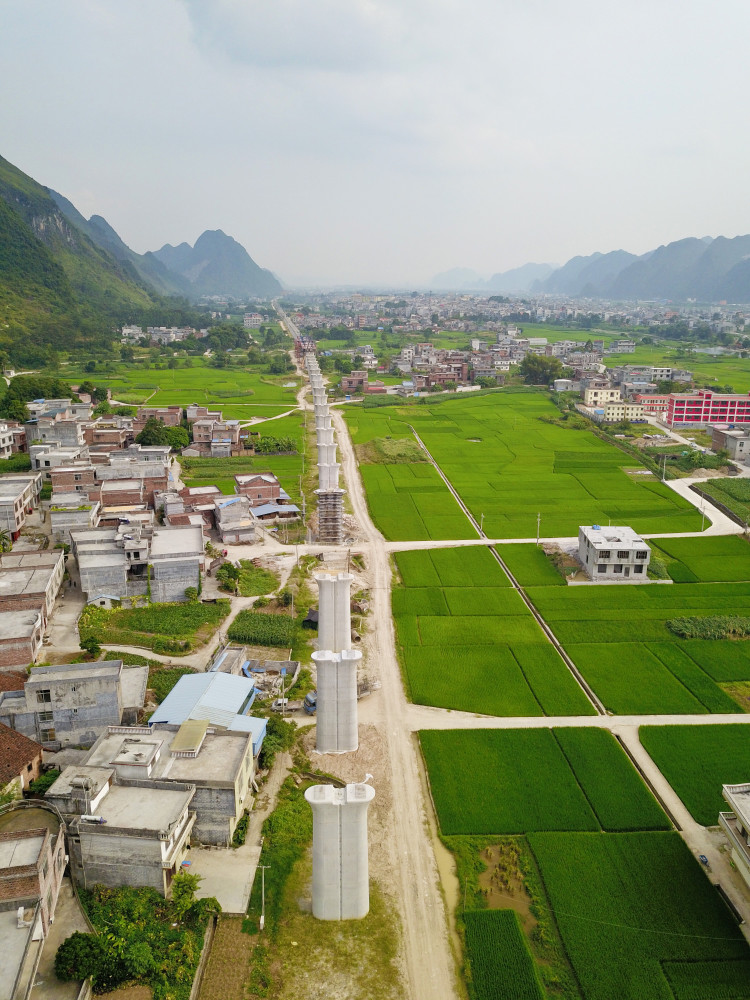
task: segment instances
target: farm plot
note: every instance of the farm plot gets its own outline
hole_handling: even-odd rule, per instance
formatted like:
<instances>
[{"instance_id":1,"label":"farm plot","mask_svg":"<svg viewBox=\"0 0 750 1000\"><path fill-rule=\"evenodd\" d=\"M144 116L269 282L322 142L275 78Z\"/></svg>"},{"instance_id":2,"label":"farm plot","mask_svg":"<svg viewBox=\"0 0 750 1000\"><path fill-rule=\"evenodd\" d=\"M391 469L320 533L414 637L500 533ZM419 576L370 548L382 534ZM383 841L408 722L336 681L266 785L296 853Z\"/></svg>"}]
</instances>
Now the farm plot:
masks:
<instances>
[{"instance_id":1,"label":"farm plot","mask_svg":"<svg viewBox=\"0 0 750 1000\"><path fill-rule=\"evenodd\" d=\"M698 726L648 726L639 728L640 741L696 821L706 826L717 825L719 811L727 811L728 807L721 794L722 785L746 782L750 773L750 727L744 724Z\"/></svg>"},{"instance_id":2,"label":"farm plot","mask_svg":"<svg viewBox=\"0 0 750 1000\"><path fill-rule=\"evenodd\" d=\"M517 543L498 546L498 553L511 573L522 587L533 586L566 586L565 580L552 564L541 548L530 544Z\"/></svg>"},{"instance_id":3,"label":"farm plot","mask_svg":"<svg viewBox=\"0 0 750 1000\"><path fill-rule=\"evenodd\" d=\"M546 995L542 987L539 975L523 936L517 914L511 910L475 910L464 913L465 937L467 950L470 957L471 981L471 991L475 1000L545 1000Z\"/></svg>"},{"instance_id":4,"label":"farm plot","mask_svg":"<svg viewBox=\"0 0 750 1000\"><path fill-rule=\"evenodd\" d=\"M725 905L677 834L652 832L623 834L533 833L528 836L564 945L587 1000L723 1000L745 1000L750 997L750 953L746 942Z\"/></svg>"},{"instance_id":5,"label":"farm plot","mask_svg":"<svg viewBox=\"0 0 750 1000\"><path fill-rule=\"evenodd\" d=\"M750 545L743 536L734 535L720 537L659 539L651 543L664 554L670 577L677 583L746 581L750 579Z\"/></svg>"},{"instance_id":6,"label":"farm plot","mask_svg":"<svg viewBox=\"0 0 750 1000\"><path fill-rule=\"evenodd\" d=\"M671 585L572 587L530 587L527 593L575 663L611 712L631 714L736 712L740 706L717 684L750 681L750 642L723 640L677 640L665 622L683 616L747 615L750 608L750 583L690 583ZM691 539L698 551L703 542L713 543L715 539Z\"/></svg>"},{"instance_id":7,"label":"farm plot","mask_svg":"<svg viewBox=\"0 0 750 1000\"><path fill-rule=\"evenodd\" d=\"M389 436L408 437L412 425L431 454L478 521L484 514L484 529L490 538L530 538L536 535L537 513L541 513L542 534L547 537L576 535L580 523L627 523L640 532L671 532L700 530L700 514L685 500L651 476L629 477L622 469L633 465L633 459L587 430L572 430L544 421L559 414L547 396L541 392L508 390L476 398L450 397L440 403L363 410L346 414L356 443Z\"/></svg>"},{"instance_id":8,"label":"farm plot","mask_svg":"<svg viewBox=\"0 0 750 1000\"><path fill-rule=\"evenodd\" d=\"M408 692L414 703L490 714L527 716L546 714L569 715L593 714L593 707L552 645L547 639L487 547L465 547L398 553L395 558L402 584L393 588L392 601L398 644Z\"/></svg>"},{"instance_id":9,"label":"farm plot","mask_svg":"<svg viewBox=\"0 0 750 1000\"><path fill-rule=\"evenodd\" d=\"M225 494L230 495L235 493L234 474L262 473L270 472L277 476L283 488L287 491L295 503L299 497L299 479L302 467L301 454L285 455L253 455L228 458L181 458L182 479L187 487L198 487L208 485L216 485Z\"/></svg>"},{"instance_id":10,"label":"farm plot","mask_svg":"<svg viewBox=\"0 0 750 1000\"><path fill-rule=\"evenodd\" d=\"M471 538L477 534L432 465L417 463L412 465L402 464L361 464L360 469L371 515L378 528L388 540L433 540Z\"/></svg>"},{"instance_id":11,"label":"farm plot","mask_svg":"<svg viewBox=\"0 0 750 1000\"><path fill-rule=\"evenodd\" d=\"M670 828L666 817L612 736L602 729L573 729L546 730L421 731L420 738L441 831L445 836L475 834L512 834L538 830L650 830Z\"/></svg>"},{"instance_id":12,"label":"farm plot","mask_svg":"<svg viewBox=\"0 0 750 1000\"><path fill-rule=\"evenodd\" d=\"M133 645L151 649L156 652L183 655L192 649L207 642L232 609L228 599L220 599L213 603L192 602L180 603L156 603L136 608L118 608L110 610L89 604L80 615L79 626L81 640L93 638L111 645Z\"/></svg>"}]
</instances>

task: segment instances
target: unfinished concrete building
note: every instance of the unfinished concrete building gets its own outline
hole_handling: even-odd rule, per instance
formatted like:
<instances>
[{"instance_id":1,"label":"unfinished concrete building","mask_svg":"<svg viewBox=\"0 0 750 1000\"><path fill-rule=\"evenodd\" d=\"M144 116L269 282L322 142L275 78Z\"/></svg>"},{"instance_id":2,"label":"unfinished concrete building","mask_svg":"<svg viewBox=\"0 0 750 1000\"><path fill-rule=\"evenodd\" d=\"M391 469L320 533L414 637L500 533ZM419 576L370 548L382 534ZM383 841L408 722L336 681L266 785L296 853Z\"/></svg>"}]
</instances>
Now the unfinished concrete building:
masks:
<instances>
[{"instance_id":1,"label":"unfinished concrete building","mask_svg":"<svg viewBox=\"0 0 750 1000\"><path fill-rule=\"evenodd\" d=\"M327 785L314 785L306 790L305 797L313 811L313 849L312 912L317 919L326 920L360 919L367 915L369 908L369 882L367 812L376 792L368 783L347 784L343 789Z\"/></svg>"},{"instance_id":2,"label":"unfinished concrete building","mask_svg":"<svg viewBox=\"0 0 750 1000\"><path fill-rule=\"evenodd\" d=\"M80 766L68 766L46 794L45 799L57 807L68 822L89 811L89 806L73 778L81 772L90 778L98 774L116 784L137 779L140 787L149 787L158 782L170 787L186 785L196 786L191 808L196 814L192 837L203 845L228 846L254 786L255 766L252 735L248 733L214 729L206 719L186 720L181 725L162 725L131 727L110 726L101 735Z\"/></svg>"},{"instance_id":3,"label":"unfinished concrete building","mask_svg":"<svg viewBox=\"0 0 750 1000\"><path fill-rule=\"evenodd\" d=\"M13 729L48 747L72 746L91 746L107 726L135 721L144 703L148 670L145 666L123 667L122 659L84 664L67 664L35 668L22 690L0 692L0 719Z\"/></svg>"}]
</instances>

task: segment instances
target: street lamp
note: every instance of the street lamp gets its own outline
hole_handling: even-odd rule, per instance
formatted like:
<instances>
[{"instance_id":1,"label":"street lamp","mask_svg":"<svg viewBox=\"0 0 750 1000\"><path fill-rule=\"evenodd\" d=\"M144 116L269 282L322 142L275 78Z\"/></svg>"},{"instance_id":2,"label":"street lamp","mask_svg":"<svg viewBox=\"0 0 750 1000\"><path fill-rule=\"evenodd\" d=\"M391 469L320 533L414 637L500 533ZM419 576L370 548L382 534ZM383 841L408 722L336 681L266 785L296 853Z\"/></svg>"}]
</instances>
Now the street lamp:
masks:
<instances>
[{"instance_id":1,"label":"street lamp","mask_svg":"<svg viewBox=\"0 0 750 1000\"><path fill-rule=\"evenodd\" d=\"M267 865L259 865L262 872L262 910L259 923L259 928L262 932L264 928L265 920L265 870L272 866Z\"/></svg>"}]
</instances>

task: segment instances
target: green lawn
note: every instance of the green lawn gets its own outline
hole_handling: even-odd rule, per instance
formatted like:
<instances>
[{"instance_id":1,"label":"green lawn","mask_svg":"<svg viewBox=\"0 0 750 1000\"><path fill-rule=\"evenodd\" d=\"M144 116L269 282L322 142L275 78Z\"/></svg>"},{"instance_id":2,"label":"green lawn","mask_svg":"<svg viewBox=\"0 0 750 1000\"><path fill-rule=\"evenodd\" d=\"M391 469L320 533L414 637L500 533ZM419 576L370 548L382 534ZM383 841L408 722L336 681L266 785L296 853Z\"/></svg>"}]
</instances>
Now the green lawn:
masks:
<instances>
[{"instance_id":1,"label":"green lawn","mask_svg":"<svg viewBox=\"0 0 750 1000\"><path fill-rule=\"evenodd\" d=\"M394 559L401 582L392 589L392 603L398 647L408 692L414 703L486 714L523 716L592 714L594 709L552 645L547 639L487 547L475 546L398 553Z\"/></svg>"}]
</instances>

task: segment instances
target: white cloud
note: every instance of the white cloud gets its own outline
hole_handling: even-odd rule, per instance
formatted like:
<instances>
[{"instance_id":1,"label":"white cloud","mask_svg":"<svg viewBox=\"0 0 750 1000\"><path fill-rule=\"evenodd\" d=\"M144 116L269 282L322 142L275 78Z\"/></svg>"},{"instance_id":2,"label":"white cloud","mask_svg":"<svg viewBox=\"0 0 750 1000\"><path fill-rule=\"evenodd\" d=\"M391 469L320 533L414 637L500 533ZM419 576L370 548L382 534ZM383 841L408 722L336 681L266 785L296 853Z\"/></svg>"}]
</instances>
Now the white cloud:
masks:
<instances>
[{"instance_id":1,"label":"white cloud","mask_svg":"<svg viewBox=\"0 0 750 1000\"><path fill-rule=\"evenodd\" d=\"M745 0L727 0L713 7L696 0L435 0L127 0L32 0L4 7L0 47L7 96L0 106L1 153L42 181L64 192L86 213L100 212L138 251L197 237L204 228L222 228L239 239L260 262L279 271L330 280L426 280L437 270L469 262L486 271L622 246L637 251L693 233L750 231L750 214L745 195L750 142L741 130L749 70L744 50L750 18Z\"/></svg>"}]
</instances>

